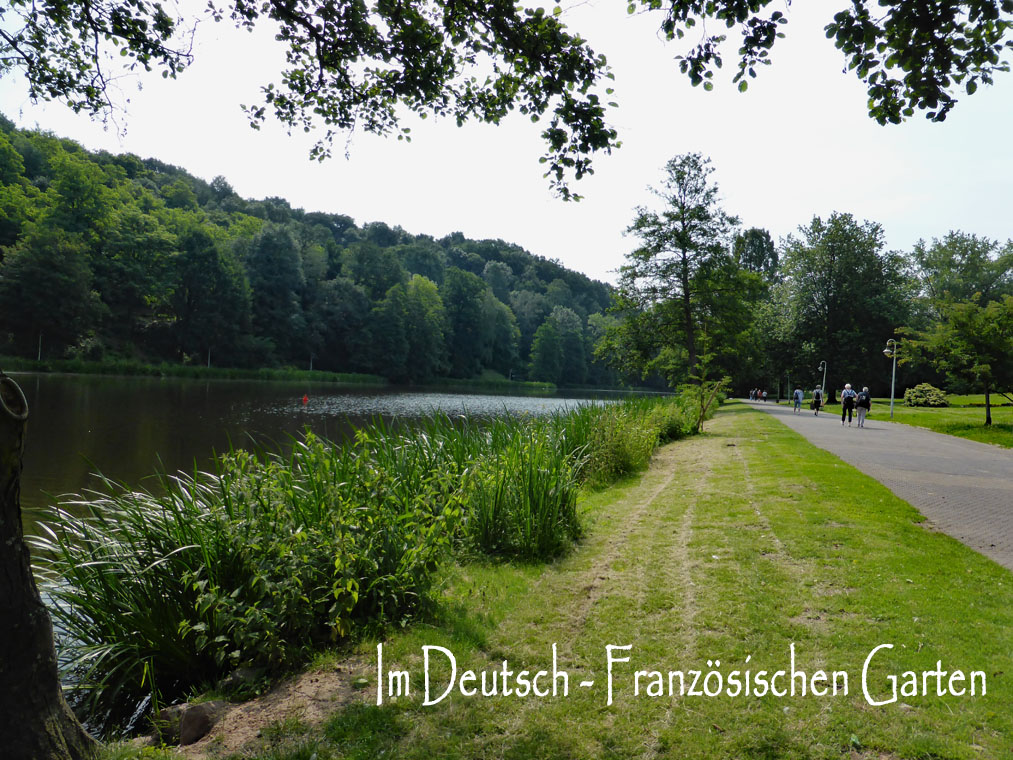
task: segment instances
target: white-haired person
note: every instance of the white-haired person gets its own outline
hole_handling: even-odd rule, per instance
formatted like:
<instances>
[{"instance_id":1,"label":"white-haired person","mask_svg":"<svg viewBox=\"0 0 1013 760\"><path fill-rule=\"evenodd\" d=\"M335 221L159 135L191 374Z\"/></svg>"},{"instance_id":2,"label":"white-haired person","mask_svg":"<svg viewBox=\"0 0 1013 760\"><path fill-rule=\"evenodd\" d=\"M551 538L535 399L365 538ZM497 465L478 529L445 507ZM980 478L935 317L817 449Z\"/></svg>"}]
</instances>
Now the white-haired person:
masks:
<instances>
[{"instance_id":1,"label":"white-haired person","mask_svg":"<svg viewBox=\"0 0 1013 760\"><path fill-rule=\"evenodd\" d=\"M811 409L815 410L814 413L817 417L823 403L823 393L821 385L817 385L813 391L813 398L811 404Z\"/></svg>"},{"instance_id":2,"label":"white-haired person","mask_svg":"<svg viewBox=\"0 0 1013 760\"><path fill-rule=\"evenodd\" d=\"M847 419L848 426L852 426L852 420L853 412L858 394L852 388L851 383L845 384L844 390L841 393L842 415L842 427L845 422L845 416Z\"/></svg>"},{"instance_id":3,"label":"white-haired person","mask_svg":"<svg viewBox=\"0 0 1013 760\"><path fill-rule=\"evenodd\" d=\"M862 391L858 393L856 400L857 426L864 429L864 423L868 412L871 408L871 395L868 387L863 387Z\"/></svg>"}]
</instances>

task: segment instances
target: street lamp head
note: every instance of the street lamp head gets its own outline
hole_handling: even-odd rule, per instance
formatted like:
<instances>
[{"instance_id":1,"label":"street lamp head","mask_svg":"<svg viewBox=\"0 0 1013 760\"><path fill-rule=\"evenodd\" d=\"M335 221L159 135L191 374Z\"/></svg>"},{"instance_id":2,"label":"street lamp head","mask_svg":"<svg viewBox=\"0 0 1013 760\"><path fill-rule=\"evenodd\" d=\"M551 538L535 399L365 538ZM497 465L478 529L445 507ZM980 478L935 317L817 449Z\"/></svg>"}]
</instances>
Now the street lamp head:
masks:
<instances>
[{"instance_id":1,"label":"street lamp head","mask_svg":"<svg viewBox=\"0 0 1013 760\"><path fill-rule=\"evenodd\" d=\"M883 350L884 355L888 358L891 358L893 355L893 349L889 346Z\"/></svg>"}]
</instances>

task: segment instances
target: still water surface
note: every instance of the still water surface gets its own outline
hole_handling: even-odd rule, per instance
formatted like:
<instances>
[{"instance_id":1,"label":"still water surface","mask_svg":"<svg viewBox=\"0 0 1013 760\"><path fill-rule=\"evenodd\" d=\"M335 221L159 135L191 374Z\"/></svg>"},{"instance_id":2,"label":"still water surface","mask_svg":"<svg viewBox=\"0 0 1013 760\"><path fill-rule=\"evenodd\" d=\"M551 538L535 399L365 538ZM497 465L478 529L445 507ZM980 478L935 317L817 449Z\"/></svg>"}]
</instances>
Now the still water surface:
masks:
<instances>
[{"instance_id":1,"label":"still water surface","mask_svg":"<svg viewBox=\"0 0 1013 760\"><path fill-rule=\"evenodd\" d=\"M22 486L22 504L28 511L44 508L60 496L96 486L95 472L133 487L153 486L150 475L161 467L170 472L209 468L214 452L253 444L276 448L307 428L334 440L348 436L355 427L375 416L410 424L439 410L449 414L486 418L506 414L545 414L586 403L585 399L406 391L402 389L354 389L301 382L281 382L11 373L26 393L30 411ZM30 517L25 528L32 530Z\"/></svg>"}]
</instances>

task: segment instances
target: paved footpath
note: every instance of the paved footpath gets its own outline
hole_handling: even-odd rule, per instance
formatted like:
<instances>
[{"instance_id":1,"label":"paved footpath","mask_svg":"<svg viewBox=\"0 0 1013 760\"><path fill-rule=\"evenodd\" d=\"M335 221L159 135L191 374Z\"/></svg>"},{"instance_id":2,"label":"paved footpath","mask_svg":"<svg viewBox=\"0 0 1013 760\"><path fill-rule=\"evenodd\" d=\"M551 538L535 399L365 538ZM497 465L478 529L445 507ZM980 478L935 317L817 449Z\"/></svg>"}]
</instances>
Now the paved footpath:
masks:
<instances>
[{"instance_id":1,"label":"paved footpath","mask_svg":"<svg viewBox=\"0 0 1013 760\"><path fill-rule=\"evenodd\" d=\"M751 406L769 413L819 447L832 453L885 485L898 496L916 507L935 527L1013 571L1013 451L906 425L882 421L889 409L878 403L874 410L877 418L867 421L864 428L841 426L839 406L833 406L815 416L805 403L801 414L793 414L790 406L769 403L745 402Z\"/></svg>"}]
</instances>

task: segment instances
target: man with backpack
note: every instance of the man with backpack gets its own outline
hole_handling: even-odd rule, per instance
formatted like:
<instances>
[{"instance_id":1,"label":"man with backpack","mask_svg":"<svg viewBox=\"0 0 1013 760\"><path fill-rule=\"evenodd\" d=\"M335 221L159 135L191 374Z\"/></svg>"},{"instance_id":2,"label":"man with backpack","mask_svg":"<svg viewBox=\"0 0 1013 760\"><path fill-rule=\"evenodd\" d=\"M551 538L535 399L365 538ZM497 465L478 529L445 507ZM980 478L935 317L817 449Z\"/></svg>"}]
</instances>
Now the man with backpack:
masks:
<instances>
[{"instance_id":1,"label":"man with backpack","mask_svg":"<svg viewBox=\"0 0 1013 760\"><path fill-rule=\"evenodd\" d=\"M822 406L823 400L823 393L820 385L817 385L813 392L813 399L811 403L811 408L815 410L814 414L817 416Z\"/></svg>"},{"instance_id":2,"label":"man with backpack","mask_svg":"<svg viewBox=\"0 0 1013 760\"><path fill-rule=\"evenodd\" d=\"M867 414L871 407L871 394L868 387L863 387L862 391L857 394L856 404L857 418L857 426L864 429L864 423Z\"/></svg>"},{"instance_id":3,"label":"man with backpack","mask_svg":"<svg viewBox=\"0 0 1013 760\"><path fill-rule=\"evenodd\" d=\"M793 414L800 413L802 404L804 398L804 394L801 388L797 387L793 393Z\"/></svg>"}]
</instances>

